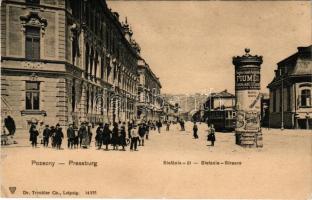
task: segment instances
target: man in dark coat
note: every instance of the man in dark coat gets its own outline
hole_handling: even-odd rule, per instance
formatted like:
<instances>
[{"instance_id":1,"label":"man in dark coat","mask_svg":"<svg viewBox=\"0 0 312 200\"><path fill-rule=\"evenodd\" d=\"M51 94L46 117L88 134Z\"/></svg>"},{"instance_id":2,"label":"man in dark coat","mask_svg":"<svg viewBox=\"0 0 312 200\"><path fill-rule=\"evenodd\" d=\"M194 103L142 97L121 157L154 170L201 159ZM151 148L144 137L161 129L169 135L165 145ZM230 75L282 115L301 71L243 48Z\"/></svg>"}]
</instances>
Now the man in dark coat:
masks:
<instances>
[{"instance_id":1,"label":"man in dark coat","mask_svg":"<svg viewBox=\"0 0 312 200\"><path fill-rule=\"evenodd\" d=\"M158 128L158 133L162 132L161 131L162 124L160 120L156 122L157 130Z\"/></svg>"},{"instance_id":2,"label":"man in dark coat","mask_svg":"<svg viewBox=\"0 0 312 200\"><path fill-rule=\"evenodd\" d=\"M56 130L54 126L51 126L50 130L50 134L52 146L52 148L55 148L56 146L55 134Z\"/></svg>"},{"instance_id":3,"label":"man in dark coat","mask_svg":"<svg viewBox=\"0 0 312 200\"><path fill-rule=\"evenodd\" d=\"M127 127L128 125L128 138L130 138L132 126L133 126L133 122L132 124L129 120Z\"/></svg>"},{"instance_id":4,"label":"man in dark coat","mask_svg":"<svg viewBox=\"0 0 312 200\"><path fill-rule=\"evenodd\" d=\"M5 126L9 132L9 135L14 135L15 131L16 131L16 127L14 119L9 115L10 116L6 116L8 117L4 119L4 122Z\"/></svg>"},{"instance_id":5,"label":"man in dark coat","mask_svg":"<svg viewBox=\"0 0 312 200\"><path fill-rule=\"evenodd\" d=\"M87 131L88 131L89 142L88 146L90 146L92 139L92 134L93 136L91 128L92 126L92 124L89 124L88 127Z\"/></svg>"},{"instance_id":6,"label":"man in dark coat","mask_svg":"<svg viewBox=\"0 0 312 200\"><path fill-rule=\"evenodd\" d=\"M74 144L75 134L75 132L73 128L73 124L69 124L69 126L67 130L68 147L69 148L73 148Z\"/></svg>"},{"instance_id":7,"label":"man in dark coat","mask_svg":"<svg viewBox=\"0 0 312 200\"><path fill-rule=\"evenodd\" d=\"M103 125L101 122L98 127L97 127L95 139L96 140L96 144L98 147L98 149L101 149L102 143L103 129Z\"/></svg>"},{"instance_id":8,"label":"man in dark coat","mask_svg":"<svg viewBox=\"0 0 312 200\"><path fill-rule=\"evenodd\" d=\"M198 133L197 135L198 129L198 128L196 124L196 122L194 122L193 129L193 135L195 139L198 139Z\"/></svg>"},{"instance_id":9,"label":"man in dark coat","mask_svg":"<svg viewBox=\"0 0 312 200\"><path fill-rule=\"evenodd\" d=\"M43 143L44 147L48 147L49 141L49 139L51 135L51 131L49 127L49 125L46 125L44 130L43 131Z\"/></svg>"},{"instance_id":10,"label":"man in dark coat","mask_svg":"<svg viewBox=\"0 0 312 200\"><path fill-rule=\"evenodd\" d=\"M111 142L113 146L113 150L118 150L119 136L118 124L116 123L114 123L114 126L112 132L112 137Z\"/></svg>"},{"instance_id":11,"label":"man in dark coat","mask_svg":"<svg viewBox=\"0 0 312 200\"><path fill-rule=\"evenodd\" d=\"M138 135L139 133L139 146L142 146L140 145L144 146L144 141L145 131L145 127L143 123L139 124Z\"/></svg>"},{"instance_id":12,"label":"man in dark coat","mask_svg":"<svg viewBox=\"0 0 312 200\"><path fill-rule=\"evenodd\" d=\"M32 147L36 147L37 145L37 138L39 134L38 130L36 129L36 125L34 124L32 124L29 131L31 144L32 144Z\"/></svg>"},{"instance_id":13,"label":"man in dark coat","mask_svg":"<svg viewBox=\"0 0 312 200\"><path fill-rule=\"evenodd\" d=\"M56 147L57 149L61 149L62 140L64 137L64 135L62 129L58 123L56 126L55 139L56 143Z\"/></svg>"},{"instance_id":14,"label":"man in dark coat","mask_svg":"<svg viewBox=\"0 0 312 200\"><path fill-rule=\"evenodd\" d=\"M150 128L148 124L146 123L144 123L145 132L146 140L150 139L149 138L149 130Z\"/></svg>"},{"instance_id":15,"label":"man in dark coat","mask_svg":"<svg viewBox=\"0 0 312 200\"><path fill-rule=\"evenodd\" d=\"M109 124L106 123L104 126L102 138L103 145L107 146L106 147L105 151L106 150L108 150L108 145L110 144L111 136L110 137L111 133L111 130L109 128Z\"/></svg>"}]
</instances>

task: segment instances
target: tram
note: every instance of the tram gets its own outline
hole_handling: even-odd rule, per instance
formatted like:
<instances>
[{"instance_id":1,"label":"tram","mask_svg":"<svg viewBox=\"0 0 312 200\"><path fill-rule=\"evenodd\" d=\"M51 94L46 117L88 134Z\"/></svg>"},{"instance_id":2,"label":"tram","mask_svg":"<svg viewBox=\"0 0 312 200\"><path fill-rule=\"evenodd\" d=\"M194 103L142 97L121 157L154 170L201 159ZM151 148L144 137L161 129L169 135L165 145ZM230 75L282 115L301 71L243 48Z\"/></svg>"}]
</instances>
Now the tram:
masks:
<instances>
[{"instance_id":1,"label":"tram","mask_svg":"<svg viewBox=\"0 0 312 200\"><path fill-rule=\"evenodd\" d=\"M211 110L205 111L204 118L206 122L210 125L211 124L213 124L216 131L220 131L224 132L229 131L234 131L235 129L235 120L236 114L235 110L231 109L229 110Z\"/></svg>"}]
</instances>

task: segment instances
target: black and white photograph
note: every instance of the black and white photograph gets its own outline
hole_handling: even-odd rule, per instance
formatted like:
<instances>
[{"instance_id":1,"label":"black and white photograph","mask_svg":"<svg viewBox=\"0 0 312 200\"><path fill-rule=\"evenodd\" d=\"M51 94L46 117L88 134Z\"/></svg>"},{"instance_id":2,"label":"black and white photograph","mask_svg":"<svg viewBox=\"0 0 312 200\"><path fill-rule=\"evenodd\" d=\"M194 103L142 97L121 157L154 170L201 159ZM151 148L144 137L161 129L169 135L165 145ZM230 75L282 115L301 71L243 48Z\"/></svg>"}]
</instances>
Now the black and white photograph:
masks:
<instances>
[{"instance_id":1,"label":"black and white photograph","mask_svg":"<svg viewBox=\"0 0 312 200\"><path fill-rule=\"evenodd\" d=\"M1 0L1 159L0 170L1 198L51 198L162 199L312 199L312 192L312 22L310 1L290 0L275 1L271 0L105 0Z\"/></svg>"}]
</instances>

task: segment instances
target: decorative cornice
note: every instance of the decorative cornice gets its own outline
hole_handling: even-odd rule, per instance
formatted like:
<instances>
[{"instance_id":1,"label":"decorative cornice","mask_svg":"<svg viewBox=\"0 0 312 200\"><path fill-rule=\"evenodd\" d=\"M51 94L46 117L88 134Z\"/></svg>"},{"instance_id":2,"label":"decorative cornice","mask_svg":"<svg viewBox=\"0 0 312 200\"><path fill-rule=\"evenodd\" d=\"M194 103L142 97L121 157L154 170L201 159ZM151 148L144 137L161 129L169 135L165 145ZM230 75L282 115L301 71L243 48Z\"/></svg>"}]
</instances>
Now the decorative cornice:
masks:
<instances>
[{"instance_id":1,"label":"decorative cornice","mask_svg":"<svg viewBox=\"0 0 312 200\"><path fill-rule=\"evenodd\" d=\"M258 55L253 56L249 54L250 50L251 49L246 48L245 51L245 55L241 56L233 57L233 64L237 67L249 65L255 65L261 67L259 66L263 63L262 56L258 56Z\"/></svg>"}]
</instances>

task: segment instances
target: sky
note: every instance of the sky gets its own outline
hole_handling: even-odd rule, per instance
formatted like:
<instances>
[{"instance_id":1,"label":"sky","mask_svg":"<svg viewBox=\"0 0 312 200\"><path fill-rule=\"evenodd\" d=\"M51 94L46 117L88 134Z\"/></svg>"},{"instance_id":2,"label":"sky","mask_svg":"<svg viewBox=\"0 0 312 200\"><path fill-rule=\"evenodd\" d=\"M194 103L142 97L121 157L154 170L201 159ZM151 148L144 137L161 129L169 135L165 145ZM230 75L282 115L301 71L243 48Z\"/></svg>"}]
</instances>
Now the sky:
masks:
<instances>
[{"instance_id":1,"label":"sky","mask_svg":"<svg viewBox=\"0 0 312 200\"><path fill-rule=\"evenodd\" d=\"M126 16L134 32L133 37L141 47L141 55L161 81L162 87L162 93L178 94L207 93L208 90L217 92L225 89L234 93L234 68L231 57L243 55L245 48L251 48L250 55L263 55L263 63L261 67L261 92L268 92L267 86L272 80L278 62L297 52L297 46L307 46L311 44L311 3L307 1L247 1L126 1L107 1L108 6L120 14L120 21L124 21Z\"/></svg>"}]
</instances>

